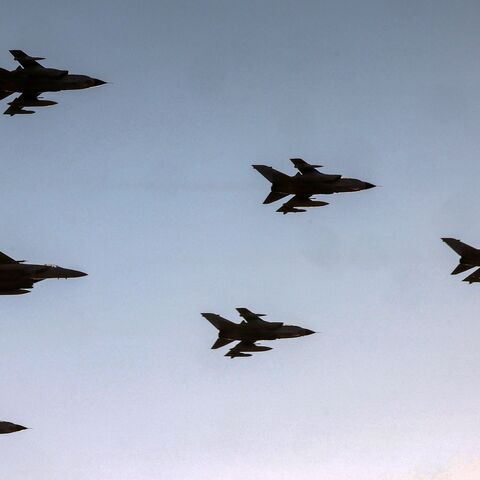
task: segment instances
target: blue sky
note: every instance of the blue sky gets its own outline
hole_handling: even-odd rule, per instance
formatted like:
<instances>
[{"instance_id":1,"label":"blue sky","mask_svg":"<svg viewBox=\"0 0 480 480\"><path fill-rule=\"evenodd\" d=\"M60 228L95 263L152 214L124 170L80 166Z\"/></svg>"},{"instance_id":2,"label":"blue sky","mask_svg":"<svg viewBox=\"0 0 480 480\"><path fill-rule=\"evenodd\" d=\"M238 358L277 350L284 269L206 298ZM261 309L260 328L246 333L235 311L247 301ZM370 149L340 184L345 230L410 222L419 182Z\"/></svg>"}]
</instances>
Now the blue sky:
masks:
<instances>
[{"instance_id":1,"label":"blue sky","mask_svg":"<svg viewBox=\"0 0 480 480\"><path fill-rule=\"evenodd\" d=\"M435 479L465 464L478 468L480 337L478 287L449 276L458 259L439 239L449 235L480 247L480 229L477 224L479 161L480 76L478 2L329 1L5 2L2 9L0 66L16 67L7 49L20 49L48 59L42 63L113 82L98 89L44 95L60 104L30 116L2 117L1 250L16 258L80 269L90 275L79 280L41 282L28 297L2 297L2 419L28 425L32 430L1 438L2 475L11 480L99 479L103 480L202 479ZM300 215L281 216L262 204L270 185L250 167L260 162L291 173L291 156L326 165L324 171L358 178L383 186L362 193L327 198L331 205ZM238 305L269 314L269 318L317 330L318 335L274 344L272 352L234 362L209 349L217 333L199 314L211 310L234 320Z\"/></svg>"}]
</instances>

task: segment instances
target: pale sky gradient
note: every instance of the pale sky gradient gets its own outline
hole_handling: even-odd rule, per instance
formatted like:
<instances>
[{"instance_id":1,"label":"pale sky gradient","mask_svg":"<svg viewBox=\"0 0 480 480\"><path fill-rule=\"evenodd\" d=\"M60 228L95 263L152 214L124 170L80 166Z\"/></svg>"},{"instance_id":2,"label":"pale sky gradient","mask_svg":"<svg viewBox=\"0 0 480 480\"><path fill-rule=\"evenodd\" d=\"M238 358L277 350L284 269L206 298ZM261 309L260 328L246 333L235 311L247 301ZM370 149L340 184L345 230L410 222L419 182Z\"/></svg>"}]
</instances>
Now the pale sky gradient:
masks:
<instances>
[{"instance_id":1,"label":"pale sky gradient","mask_svg":"<svg viewBox=\"0 0 480 480\"><path fill-rule=\"evenodd\" d=\"M27 297L2 297L1 419L28 425L32 430L0 438L0 477L10 480L245 480L372 480L451 479L440 475L467 459L480 459L480 287L450 276L458 258L439 238L450 235L480 247L478 208L480 201L480 4L476 1L139 1L4 1L2 5L0 66L15 68L8 48L46 57L45 64L113 82L98 89L44 95L61 103L30 116L0 117L2 137L1 250L15 258L79 269L90 274L81 280L41 282ZM328 197L330 206L299 215L277 215L275 205L261 205L270 186L250 165L263 162L291 174L290 156L325 165L324 171L359 178L384 187L350 195ZM210 349L217 332L199 313L210 310L235 320L237 305L270 314L268 319L296 324L322 332L303 339L278 341L271 352L233 361Z\"/></svg>"}]
</instances>

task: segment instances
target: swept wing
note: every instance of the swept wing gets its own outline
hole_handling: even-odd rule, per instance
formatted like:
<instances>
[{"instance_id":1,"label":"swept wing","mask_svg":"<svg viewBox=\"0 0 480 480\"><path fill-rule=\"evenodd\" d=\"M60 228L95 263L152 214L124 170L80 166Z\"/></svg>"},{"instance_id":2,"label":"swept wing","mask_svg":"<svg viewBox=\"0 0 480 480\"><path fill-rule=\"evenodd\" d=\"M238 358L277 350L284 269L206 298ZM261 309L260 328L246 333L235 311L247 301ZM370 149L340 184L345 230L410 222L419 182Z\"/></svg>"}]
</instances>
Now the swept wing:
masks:
<instances>
[{"instance_id":1,"label":"swept wing","mask_svg":"<svg viewBox=\"0 0 480 480\"><path fill-rule=\"evenodd\" d=\"M321 168L323 165L313 165L308 163L302 159L298 158L293 158L291 160L295 168L297 168L302 175L313 175L319 179L326 182L331 182L339 180L341 177L341 175L333 174L325 174L318 171L317 168Z\"/></svg>"},{"instance_id":2,"label":"swept wing","mask_svg":"<svg viewBox=\"0 0 480 480\"><path fill-rule=\"evenodd\" d=\"M27 54L21 50L10 50L10 52L13 56L15 61L19 62L22 67L26 69L33 69L31 68L39 69L37 68L43 69L43 66L36 61L46 59L42 57L32 57Z\"/></svg>"},{"instance_id":3,"label":"swept wing","mask_svg":"<svg viewBox=\"0 0 480 480\"><path fill-rule=\"evenodd\" d=\"M269 322L262 319L261 317L265 316L265 314L259 314L251 312L249 309L241 307L236 309L241 317L251 326L256 326L264 328L279 328L284 324L281 322Z\"/></svg>"}]
</instances>

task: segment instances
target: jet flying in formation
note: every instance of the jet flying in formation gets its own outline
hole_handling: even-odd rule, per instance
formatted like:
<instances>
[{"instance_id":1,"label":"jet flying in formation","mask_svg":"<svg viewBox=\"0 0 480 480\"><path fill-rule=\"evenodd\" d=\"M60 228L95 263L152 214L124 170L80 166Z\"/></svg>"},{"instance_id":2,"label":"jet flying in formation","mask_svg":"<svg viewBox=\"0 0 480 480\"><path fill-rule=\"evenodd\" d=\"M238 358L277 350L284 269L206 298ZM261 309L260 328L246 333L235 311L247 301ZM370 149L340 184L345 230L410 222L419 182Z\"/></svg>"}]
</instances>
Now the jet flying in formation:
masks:
<instances>
[{"instance_id":1,"label":"jet flying in formation","mask_svg":"<svg viewBox=\"0 0 480 480\"><path fill-rule=\"evenodd\" d=\"M11 72L0 67L0 100L9 96L14 93L19 93L21 94L9 103L9 108L3 113L11 116L19 114L31 114L36 112L29 110L24 110L24 107L41 107L54 105L58 102L43 99L39 96L44 92L56 92L64 90L75 90L88 88L102 85L107 83L101 80L84 75L69 74L68 70L61 70L43 67L37 60L45 60L41 57L32 57L20 50L9 50L16 61L20 63L19 67Z\"/></svg>"},{"instance_id":2,"label":"jet flying in formation","mask_svg":"<svg viewBox=\"0 0 480 480\"><path fill-rule=\"evenodd\" d=\"M231 358L242 357L251 357L253 352L258 352L271 350L273 348L255 344L257 341L266 340L274 340L284 338L294 338L313 334L313 331L296 326L289 325L285 325L281 322L269 322L262 319L265 314L257 314L252 312L246 308L236 308L243 320L239 325L213 313L202 313L201 315L205 318L218 329L218 338L211 348L216 349L224 346L234 341L240 341L224 355Z\"/></svg>"},{"instance_id":3,"label":"jet flying in formation","mask_svg":"<svg viewBox=\"0 0 480 480\"><path fill-rule=\"evenodd\" d=\"M88 274L78 271L64 268L54 265L44 265L28 264L21 260L15 260L0 252L0 295L17 295L29 293L35 283L50 278L74 278L86 276Z\"/></svg>"},{"instance_id":4,"label":"jet flying in formation","mask_svg":"<svg viewBox=\"0 0 480 480\"><path fill-rule=\"evenodd\" d=\"M0 434L8 434L28 429L27 428L27 427L4 421L0 421Z\"/></svg>"},{"instance_id":5,"label":"jet flying in formation","mask_svg":"<svg viewBox=\"0 0 480 480\"><path fill-rule=\"evenodd\" d=\"M313 200L310 197L317 194L328 194L348 192L354 192L375 187L373 184L356 179L350 178L344 178L340 175L320 173L317 169L322 165L311 165L299 158L290 159L294 165L299 171L295 176L289 176L270 167L263 165L251 165L271 183L271 191L264 201L263 204L269 204L281 199L289 195L294 195L276 211L285 214L290 213L305 212L306 210L298 207L318 207L328 205L328 202Z\"/></svg>"},{"instance_id":6,"label":"jet flying in formation","mask_svg":"<svg viewBox=\"0 0 480 480\"><path fill-rule=\"evenodd\" d=\"M451 275L462 273L475 267L480 267L480 250L470 246L456 239L450 238L442 238L442 240L460 256L459 263L456 268L452 271ZM470 284L480 282L480 268L479 268L462 280Z\"/></svg>"}]
</instances>

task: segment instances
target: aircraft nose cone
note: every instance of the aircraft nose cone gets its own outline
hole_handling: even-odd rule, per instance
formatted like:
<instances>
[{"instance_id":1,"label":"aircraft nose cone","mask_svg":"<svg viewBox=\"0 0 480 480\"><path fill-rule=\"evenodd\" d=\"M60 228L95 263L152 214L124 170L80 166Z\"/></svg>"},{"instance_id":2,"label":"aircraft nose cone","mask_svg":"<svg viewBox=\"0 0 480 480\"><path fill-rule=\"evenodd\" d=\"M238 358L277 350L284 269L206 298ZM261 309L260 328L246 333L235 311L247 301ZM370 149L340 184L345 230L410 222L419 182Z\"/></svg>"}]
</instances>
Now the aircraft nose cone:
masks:
<instances>
[{"instance_id":1,"label":"aircraft nose cone","mask_svg":"<svg viewBox=\"0 0 480 480\"><path fill-rule=\"evenodd\" d=\"M77 278L86 276L89 274L79 271L73 270L69 270L68 273L69 276L73 278Z\"/></svg>"},{"instance_id":2,"label":"aircraft nose cone","mask_svg":"<svg viewBox=\"0 0 480 480\"><path fill-rule=\"evenodd\" d=\"M304 335L310 335L315 333L317 333L313 331L308 329L304 329Z\"/></svg>"},{"instance_id":3,"label":"aircraft nose cone","mask_svg":"<svg viewBox=\"0 0 480 480\"><path fill-rule=\"evenodd\" d=\"M100 86L107 83L108 82L103 81L99 79L93 79L94 83L94 86Z\"/></svg>"},{"instance_id":4,"label":"aircraft nose cone","mask_svg":"<svg viewBox=\"0 0 480 480\"><path fill-rule=\"evenodd\" d=\"M366 182L365 183L364 189L368 189L375 188L376 186L376 185Z\"/></svg>"}]
</instances>

